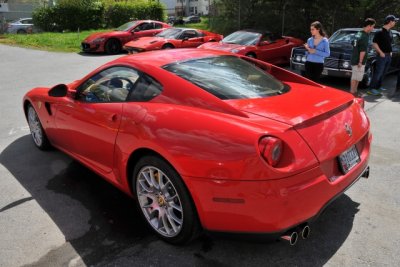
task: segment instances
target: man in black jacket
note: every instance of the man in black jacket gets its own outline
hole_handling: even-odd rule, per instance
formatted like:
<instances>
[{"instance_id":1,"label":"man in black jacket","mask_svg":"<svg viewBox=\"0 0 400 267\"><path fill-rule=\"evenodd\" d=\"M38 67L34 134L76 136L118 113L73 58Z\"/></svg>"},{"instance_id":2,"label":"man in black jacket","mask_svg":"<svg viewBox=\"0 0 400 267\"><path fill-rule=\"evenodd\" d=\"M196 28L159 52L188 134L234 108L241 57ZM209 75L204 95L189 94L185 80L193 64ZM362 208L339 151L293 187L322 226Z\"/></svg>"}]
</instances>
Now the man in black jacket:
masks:
<instances>
[{"instance_id":1,"label":"man in black jacket","mask_svg":"<svg viewBox=\"0 0 400 267\"><path fill-rule=\"evenodd\" d=\"M385 75L389 67L391 62L392 46L391 47L392 40L392 36L389 30L394 27L396 23L399 19L392 15L388 15L385 19L385 23L381 30L375 34L373 41L373 47L376 51L378 55L376 63L375 70L371 83L370 88L367 93L372 95L379 96L381 95L381 91L384 88L381 88L383 78Z\"/></svg>"}]
</instances>

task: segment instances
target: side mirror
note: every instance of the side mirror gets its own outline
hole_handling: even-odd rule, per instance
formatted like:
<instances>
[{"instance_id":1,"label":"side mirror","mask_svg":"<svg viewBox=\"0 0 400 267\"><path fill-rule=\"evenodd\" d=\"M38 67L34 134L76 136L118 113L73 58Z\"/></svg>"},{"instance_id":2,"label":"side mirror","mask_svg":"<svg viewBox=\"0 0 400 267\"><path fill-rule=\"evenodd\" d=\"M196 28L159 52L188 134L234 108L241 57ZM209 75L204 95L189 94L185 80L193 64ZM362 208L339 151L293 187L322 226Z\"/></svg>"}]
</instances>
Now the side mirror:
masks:
<instances>
[{"instance_id":1,"label":"side mirror","mask_svg":"<svg viewBox=\"0 0 400 267\"><path fill-rule=\"evenodd\" d=\"M189 39L189 37L185 37L181 40L184 41L188 41Z\"/></svg>"},{"instance_id":2,"label":"side mirror","mask_svg":"<svg viewBox=\"0 0 400 267\"><path fill-rule=\"evenodd\" d=\"M63 84L59 84L53 87L48 91L48 95L52 97L63 97L67 96L68 90L68 89L67 85Z\"/></svg>"}]
</instances>

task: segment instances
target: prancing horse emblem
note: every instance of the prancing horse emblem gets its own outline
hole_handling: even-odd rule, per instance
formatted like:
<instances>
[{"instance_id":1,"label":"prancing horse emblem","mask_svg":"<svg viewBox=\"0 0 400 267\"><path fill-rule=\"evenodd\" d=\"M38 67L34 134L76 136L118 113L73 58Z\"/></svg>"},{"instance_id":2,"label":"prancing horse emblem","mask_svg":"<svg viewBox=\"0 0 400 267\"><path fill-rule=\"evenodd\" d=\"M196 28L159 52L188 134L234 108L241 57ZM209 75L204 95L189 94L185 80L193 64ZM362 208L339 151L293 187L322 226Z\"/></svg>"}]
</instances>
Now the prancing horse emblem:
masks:
<instances>
[{"instance_id":1,"label":"prancing horse emblem","mask_svg":"<svg viewBox=\"0 0 400 267\"><path fill-rule=\"evenodd\" d=\"M352 129L350 125L346 123L345 124L345 129L347 133L351 138L352 135Z\"/></svg>"}]
</instances>

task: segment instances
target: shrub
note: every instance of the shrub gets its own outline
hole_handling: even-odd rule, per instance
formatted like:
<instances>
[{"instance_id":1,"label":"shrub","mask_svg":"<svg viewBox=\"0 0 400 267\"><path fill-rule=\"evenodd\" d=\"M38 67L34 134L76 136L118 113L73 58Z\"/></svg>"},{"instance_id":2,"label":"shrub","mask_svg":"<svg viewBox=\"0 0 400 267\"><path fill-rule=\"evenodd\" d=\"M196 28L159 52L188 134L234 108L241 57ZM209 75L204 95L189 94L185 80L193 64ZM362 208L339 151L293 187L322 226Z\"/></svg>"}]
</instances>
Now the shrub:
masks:
<instances>
[{"instance_id":1,"label":"shrub","mask_svg":"<svg viewBox=\"0 0 400 267\"><path fill-rule=\"evenodd\" d=\"M160 20L162 21L164 16L163 11L163 7L160 3L156 2L152 2L148 3L142 2L135 3L129 2L120 2L112 4L106 7L105 14L105 22L107 27L116 27L121 25L129 21L137 19L149 19Z\"/></svg>"},{"instance_id":2,"label":"shrub","mask_svg":"<svg viewBox=\"0 0 400 267\"><path fill-rule=\"evenodd\" d=\"M33 14L34 23L44 31L62 31L67 30L71 31L93 29L108 27L116 27L134 19L149 19L162 20L163 16L163 6L157 2L114 2L108 2L104 3L96 0L60 0L56 6L50 7L42 7L35 10Z\"/></svg>"}]
</instances>

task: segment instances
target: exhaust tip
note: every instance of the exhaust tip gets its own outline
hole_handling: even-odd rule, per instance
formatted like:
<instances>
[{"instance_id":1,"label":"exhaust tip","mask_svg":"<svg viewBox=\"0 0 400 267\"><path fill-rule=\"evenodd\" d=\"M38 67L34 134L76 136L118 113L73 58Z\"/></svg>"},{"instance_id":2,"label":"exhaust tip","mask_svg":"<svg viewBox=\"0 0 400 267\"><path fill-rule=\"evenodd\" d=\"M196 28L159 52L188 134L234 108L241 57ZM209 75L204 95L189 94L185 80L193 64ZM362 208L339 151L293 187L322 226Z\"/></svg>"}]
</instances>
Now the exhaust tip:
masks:
<instances>
[{"instance_id":1,"label":"exhaust tip","mask_svg":"<svg viewBox=\"0 0 400 267\"><path fill-rule=\"evenodd\" d=\"M370 167L368 166L365 170L361 176L364 178L368 178L369 177Z\"/></svg>"},{"instance_id":2,"label":"exhaust tip","mask_svg":"<svg viewBox=\"0 0 400 267\"><path fill-rule=\"evenodd\" d=\"M289 242L290 245L293 246L297 243L298 239L298 233L294 231L294 232L289 233L286 235L281 236L281 239Z\"/></svg>"},{"instance_id":3,"label":"exhaust tip","mask_svg":"<svg viewBox=\"0 0 400 267\"><path fill-rule=\"evenodd\" d=\"M307 239L309 237L311 230L309 226L307 224L301 231L301 235L302 239Z\"/></svg>"}]
</instances>

